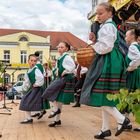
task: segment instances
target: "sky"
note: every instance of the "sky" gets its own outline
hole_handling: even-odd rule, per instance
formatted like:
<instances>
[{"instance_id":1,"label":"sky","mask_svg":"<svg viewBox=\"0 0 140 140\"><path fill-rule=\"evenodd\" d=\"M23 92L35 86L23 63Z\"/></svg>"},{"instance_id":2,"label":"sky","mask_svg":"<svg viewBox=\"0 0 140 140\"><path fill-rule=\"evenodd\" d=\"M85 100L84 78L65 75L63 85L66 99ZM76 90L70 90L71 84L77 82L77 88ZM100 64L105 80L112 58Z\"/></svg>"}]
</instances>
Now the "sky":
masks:
<instances>
[{"instance_id":1,"label":"sky","mask_svg":"<svg viewBox=\"0 0 140 140\"><path fill-rule=\"evenodd\" d=\"M36 30L55 31L59 31L70 32L86 42L88 39L88 34L90 30L90 22L87 18L87 14L91 11L91 1L93 0L0 0L0 28L24 29Z\"/></svg>"}]
</instances>

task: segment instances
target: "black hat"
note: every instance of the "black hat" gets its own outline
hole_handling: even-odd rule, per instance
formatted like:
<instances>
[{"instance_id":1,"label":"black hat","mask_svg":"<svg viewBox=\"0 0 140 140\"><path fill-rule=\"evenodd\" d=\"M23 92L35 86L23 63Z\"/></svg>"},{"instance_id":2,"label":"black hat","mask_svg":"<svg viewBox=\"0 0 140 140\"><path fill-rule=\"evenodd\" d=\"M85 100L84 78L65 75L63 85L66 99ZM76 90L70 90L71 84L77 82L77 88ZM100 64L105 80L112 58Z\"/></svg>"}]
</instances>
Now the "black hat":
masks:
<instances>
[{"instance_id":1,"label":"black hat","mask_svg":"<svg viewBox=\"0 0 140 140\"><path fill-rule=\"evenodd\" d=\"M35 53L36 58L37 57L39 57L39 52L37 50Z\"/></svg>"}]
</instances>

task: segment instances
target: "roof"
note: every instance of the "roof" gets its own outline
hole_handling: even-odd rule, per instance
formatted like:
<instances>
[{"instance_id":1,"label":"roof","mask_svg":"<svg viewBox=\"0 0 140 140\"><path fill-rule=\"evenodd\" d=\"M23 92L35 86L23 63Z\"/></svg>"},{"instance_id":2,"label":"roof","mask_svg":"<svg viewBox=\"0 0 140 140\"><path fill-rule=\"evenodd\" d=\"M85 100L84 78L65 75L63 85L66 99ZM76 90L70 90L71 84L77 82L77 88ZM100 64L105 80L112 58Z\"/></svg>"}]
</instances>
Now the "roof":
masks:
<instances>
[{"instance_id":1,"label":"roof","mask_svg":"<svg viewBox=\"0 0 140 140\"><path fill-rule=\"evenodd\" d=\"M9 35L9 34L13 34L21 32L26 32L36 35L44 37L46 37L50 35L51 50L52 49L56 49L56 47L60 41L65 41L71 45L74 49L76 49L82 46L83 47L87 45L87 43L82 40L71 33L69 32L64 32L50 31L46 31L32 30L28 30L12 29L0 29L0 36Z\"/></svg>"}]
</instances>

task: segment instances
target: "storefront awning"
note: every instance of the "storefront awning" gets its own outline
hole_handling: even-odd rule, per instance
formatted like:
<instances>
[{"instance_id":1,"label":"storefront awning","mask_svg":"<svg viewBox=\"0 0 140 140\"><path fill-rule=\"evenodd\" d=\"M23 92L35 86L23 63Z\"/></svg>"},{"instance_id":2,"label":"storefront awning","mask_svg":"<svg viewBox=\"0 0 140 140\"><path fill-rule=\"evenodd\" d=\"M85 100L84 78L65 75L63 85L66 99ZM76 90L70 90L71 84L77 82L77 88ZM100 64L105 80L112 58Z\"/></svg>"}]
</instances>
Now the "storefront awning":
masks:
<instances>
[{"instance_id":1,"label":"storefront awning","mask_svg":"<svg viewBox=\"0 0 140 140\"><path fill-rule=\"evenodd\" d=\"M122 8L122 7L126 5L130 2L134 0L111 0L109 1L111 4L116 10L117 11Z\"/></svg>"},{"instance_id":2,"label":"storefront awning","mask_svg":"<svg viewBox=\"0 0 140 140\"><path fill-rule=\"evenodd\" d=\"M111 0L107 1L110 2L113 7L114 7L116 11L120 11L123 6L124 8L125 4L126 6L130 4L129 3L133 2L139 6L140 8L140 0ZM95 21L96 20L96 16L95 13L91 12L90 11L88 18L91 22ZM133 14L127 21L131 21L135 22L135 19Z\"/></svg>"}]
</instances>

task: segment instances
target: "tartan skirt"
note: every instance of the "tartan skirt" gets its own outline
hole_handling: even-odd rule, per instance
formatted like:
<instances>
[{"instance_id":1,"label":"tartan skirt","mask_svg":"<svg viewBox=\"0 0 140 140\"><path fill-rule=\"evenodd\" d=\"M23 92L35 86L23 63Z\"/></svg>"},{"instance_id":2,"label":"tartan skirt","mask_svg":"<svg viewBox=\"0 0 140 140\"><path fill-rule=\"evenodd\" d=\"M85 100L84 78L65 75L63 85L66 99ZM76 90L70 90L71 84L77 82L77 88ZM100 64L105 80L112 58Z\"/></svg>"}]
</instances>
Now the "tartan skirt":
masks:
<instances>
[{"instance_id":1,"label":"tartan skirt","mask_svg":"<svg viewBox=\"0 0 140 140\"><path fill-rule=\"evenodd\" d=\"M114 94L119 93L120 88L126 87L126 76L125 72L126 68L125 61L122 55L117 47L113 49L113 51L107 54L103 55L97 55L93 63L90 67L88 72L82 89L81 98L81 103L93 106L117 106L115 105L119 102L117 101L109 101L106 96L108 95L106 94Z\"/></svg>"},{"instance_id":2,"label":"tartan skirt","mask_svg":"<svg viewBox=\"0 0 140 140\"><path fill-rule=\"evenodd\" d=\"M136 89L140 89L140 66L139 68L131 72L128 72L127 75L127 87L129 90L130 91L135 91Z\"/></svg>"},{"instance_id":3,"label":"tartan skirt","mask_svg":"<svg viewBox=\"0 0 140 140\"><path fill-rule=\"evenodd\" d=\"M73 76L71 79L67 79L66 81L66 85L65 86L59 93L57 97L56 101L60 102L64 104L71 104L69 103L74 102L74 95L75 91L74 93L75 82L75 78Z\"/></svg>"}]
</instances>

